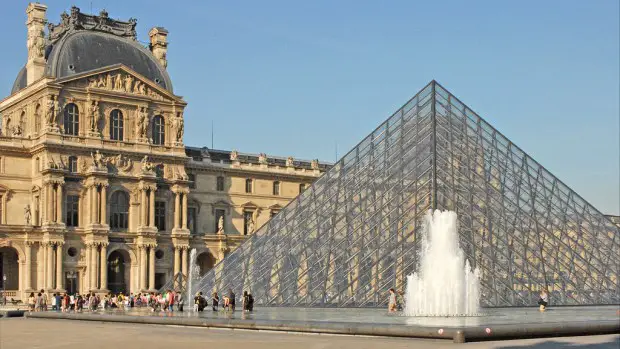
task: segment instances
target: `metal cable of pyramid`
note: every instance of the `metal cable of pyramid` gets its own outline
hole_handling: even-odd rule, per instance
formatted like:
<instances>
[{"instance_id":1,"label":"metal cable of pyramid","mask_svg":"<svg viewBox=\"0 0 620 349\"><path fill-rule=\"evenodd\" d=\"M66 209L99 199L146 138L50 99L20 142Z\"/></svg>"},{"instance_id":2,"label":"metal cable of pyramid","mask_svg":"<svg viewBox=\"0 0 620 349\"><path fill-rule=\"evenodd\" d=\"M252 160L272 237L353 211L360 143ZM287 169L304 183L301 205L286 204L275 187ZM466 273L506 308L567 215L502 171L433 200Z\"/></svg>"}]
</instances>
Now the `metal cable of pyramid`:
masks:
<instances>
[{"instance_id":1,"label":"metal cable of pyramid","mask_svg":"<svg viewBox=\"0 0 620 349\"><path fill-rule=\"evenodd\" d=\"M480 269L481 300L482 306L526 306L536 304L539 291L546 288L554 305L620 304L619 272L620 232L617 226L436 82L432 81L335 164L331 169L195 283L192 292L251 292L259 306L343 307L377 307L387 305L387 288L404 289L407 275L416 271L422 231L422 218L429 209L453 210L458 214L460 244L472 266Z\"/></svg>"}]
</instances>

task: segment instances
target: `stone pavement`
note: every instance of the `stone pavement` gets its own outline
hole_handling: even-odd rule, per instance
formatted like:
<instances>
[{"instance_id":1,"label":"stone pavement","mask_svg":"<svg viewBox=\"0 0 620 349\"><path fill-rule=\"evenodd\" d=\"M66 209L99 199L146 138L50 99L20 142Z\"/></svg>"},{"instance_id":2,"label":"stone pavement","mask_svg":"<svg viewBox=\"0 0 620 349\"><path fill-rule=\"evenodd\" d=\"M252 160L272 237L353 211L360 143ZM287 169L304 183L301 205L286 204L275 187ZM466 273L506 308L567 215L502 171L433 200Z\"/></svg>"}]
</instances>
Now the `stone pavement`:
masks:
<instances>
[{"instance_id":1,"label":"stone pavement","mask_svg":"<svg viewBox=\"0 0 620 349\"><path fill-rule=\"evenodd\" d=\"M349 348L353 349L380 348L398 349L403 348L430 348L435 349L463 347L468 348L525 349L618 349L620 345L620 335L554 338L458 344L454 344L450 341L350 336L317 335L238 330L228 330L167 326L73 321L69 320L57 320L18 318L0 319L0 349L34 348L48 349L55 348L71 349L84 348L93 349L106 348L185 349L206 348L299 349Z\"/></svg>"}]
</instances>

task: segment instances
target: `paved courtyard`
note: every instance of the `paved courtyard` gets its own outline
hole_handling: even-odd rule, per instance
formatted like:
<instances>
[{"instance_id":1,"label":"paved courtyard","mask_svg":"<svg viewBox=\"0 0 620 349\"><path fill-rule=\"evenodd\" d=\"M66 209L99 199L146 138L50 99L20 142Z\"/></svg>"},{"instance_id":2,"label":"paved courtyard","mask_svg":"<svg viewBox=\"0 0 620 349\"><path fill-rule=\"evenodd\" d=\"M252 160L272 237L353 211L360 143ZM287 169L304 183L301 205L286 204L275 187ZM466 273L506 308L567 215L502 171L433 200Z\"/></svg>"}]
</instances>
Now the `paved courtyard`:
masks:
<instances>
[{"instance_id":1,"label":"paved courtyard","mask_svg":"<svg viewBox=\"0 0 620 349\"><path fill-rule=\"evenodd\" d=\"M43 349L52 348L74 349L81 348L95 349L104 348L141 348L158 349L229 348L276 349L280 348L309 349L338 348L346 349L383 348L397 349L404 348L453 348L463 346L467 348L538 349L556 348L575 349L618 349L620 345L620 335L612 335L539 339L473 343L459 345L446 341L388 338L297 334L235 330L226 330L168 326L89 322L78 321L17 318L0 319L0 349L39 348Z\"/></svg>"}]
</instances>

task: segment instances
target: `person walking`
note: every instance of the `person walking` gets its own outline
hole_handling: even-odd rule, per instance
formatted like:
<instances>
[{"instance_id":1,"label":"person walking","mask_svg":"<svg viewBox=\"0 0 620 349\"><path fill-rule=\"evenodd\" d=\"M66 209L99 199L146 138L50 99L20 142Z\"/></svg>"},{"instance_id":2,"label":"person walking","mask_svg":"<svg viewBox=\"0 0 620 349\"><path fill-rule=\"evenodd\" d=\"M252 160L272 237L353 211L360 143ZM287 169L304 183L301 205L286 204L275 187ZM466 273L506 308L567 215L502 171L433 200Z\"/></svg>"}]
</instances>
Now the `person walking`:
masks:
<instances>
[{"instance_id":1,"label":"person walking","mask_svg":"<svg viewBox=\"0 0 620 349\"><path fill-rule=\"evenodd\" d=\"M392 288L390 288L389 291L388 308L388 312L392 313L397 311L397 296L395 290Z\"/></svg>"},{"instance_id":2,"label":"person walking","mask_svg":"<svg viewBox=\"0 0 620 349\"><path fill-rule=\"evenodd\" d=\"M41 306L41 311L47 311L47 306L49 303L49 301L47 293L46 294L43 288L42 290L41 288L40 293L42 297Z\"/></svg>"},{"instance_id":3,"label":"person walking","mask_svg":"<svg viewBox=\"0 0 620 349\"><path fill-rule=\"evenodd\" d=\"M229 301L230 307L233 312L235 311L235 295L232 289L230 289L229 292Z\"/></svg>"},{"instance_id":4,"label":"person walking","mask_svg":"<svg viewBox=\"0 0 620 349\"><path fill-rule=\"evenodd\" d=\"M35 311L36 307L36 298L33 292L31 292L29 298L28 296L27 304L28 302L29 311L31 312Z\"/></svg>"}]
</instances>

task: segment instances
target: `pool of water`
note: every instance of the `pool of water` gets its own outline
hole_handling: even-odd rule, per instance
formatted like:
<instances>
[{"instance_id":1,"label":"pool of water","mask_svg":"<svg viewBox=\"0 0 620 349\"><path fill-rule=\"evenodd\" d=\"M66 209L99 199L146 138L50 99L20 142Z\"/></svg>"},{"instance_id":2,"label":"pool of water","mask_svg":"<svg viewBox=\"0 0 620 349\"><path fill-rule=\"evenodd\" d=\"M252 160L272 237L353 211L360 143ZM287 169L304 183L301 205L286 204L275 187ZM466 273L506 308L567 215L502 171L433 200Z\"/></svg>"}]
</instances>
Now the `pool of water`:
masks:
<instances>
[{"instance_id":1,"label":"pool of water","mask_svg":"<svg viewBox=\"0 0 620 349\"><path fill-rule=\"evenodd\" d=\"M239 310L233 312L220 310L215 312L208 308L202 312L184 311L164 312L158 311L154 312L147 308L135 308L127 310L109 310L104 313L121 316L126 315L140 316L175 317L193 317L219 319L239 319L289 321L306 321L329 322L388 324L419 326L465 327L474 326L514 324L553 323L570 323L608 321L620 321L620 306L589 306L585 307L567 307L549 308L544 312L540 312L537 307L519 308L484 308L479 316L463 317L409 317L396 313L389 313L383 309L333 308L306 308L258 307L251 313L246 313Z\"/></svg>"}]
</instances>

